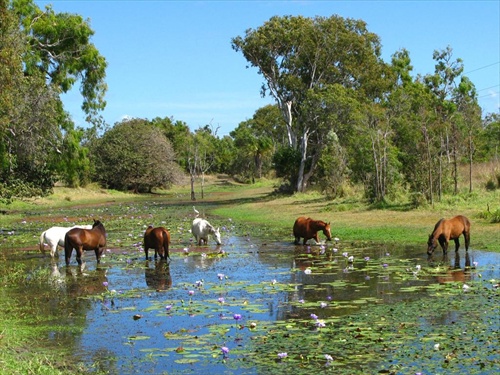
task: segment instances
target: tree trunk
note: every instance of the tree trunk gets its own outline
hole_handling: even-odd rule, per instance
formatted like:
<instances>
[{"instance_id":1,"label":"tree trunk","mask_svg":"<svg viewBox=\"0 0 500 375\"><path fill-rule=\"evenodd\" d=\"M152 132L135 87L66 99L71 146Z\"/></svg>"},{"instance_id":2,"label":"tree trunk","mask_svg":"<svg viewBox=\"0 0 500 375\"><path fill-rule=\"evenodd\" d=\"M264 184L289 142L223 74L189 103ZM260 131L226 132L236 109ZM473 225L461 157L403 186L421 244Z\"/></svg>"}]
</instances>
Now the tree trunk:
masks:
<instances>
[{"instance_id":1,"label":"tree trunk","mask_svg":"<svg viewBox=\"0 0 500 375\"><path fill-rule=\"evenodd\" d=\"M309 129L306 129L301 139L300 149L301 155L301 159L298 174L296 189L297 192L304 192L306 187L304 179L305 164L307 160L307 149L309 134L308 135Z\"/></svg>"},{"instance_id":2,"label":"tree trunk","mask_svg":"<svg viewBox=\"0 0 500 375\"><path fill-rule=\"evenodd\" d=\"M195 193L194 189L195 177L192 173L190 177L191 187L191 200L194 201L196 200Z\"/></svg>"}]
</instances>

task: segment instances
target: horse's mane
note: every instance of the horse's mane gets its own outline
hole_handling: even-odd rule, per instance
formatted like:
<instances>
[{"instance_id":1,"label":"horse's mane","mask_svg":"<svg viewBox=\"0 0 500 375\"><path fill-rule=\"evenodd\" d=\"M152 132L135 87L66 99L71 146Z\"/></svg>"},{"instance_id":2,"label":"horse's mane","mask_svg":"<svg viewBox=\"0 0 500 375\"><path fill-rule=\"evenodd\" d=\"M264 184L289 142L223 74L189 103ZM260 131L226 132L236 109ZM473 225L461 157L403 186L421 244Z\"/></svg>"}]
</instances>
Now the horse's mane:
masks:
<instances>
[{"instance_id":1,"label":"horse's mane","mask_svg":"<svg viewBox=\"0 0 500 375\"><path fill-rule=\"evenodd\" d=\"M432 233L432 235L435 233L438 228L442 223L445 219L443 218L441 218L436 224Z\"/></svg>"}]
</instances>

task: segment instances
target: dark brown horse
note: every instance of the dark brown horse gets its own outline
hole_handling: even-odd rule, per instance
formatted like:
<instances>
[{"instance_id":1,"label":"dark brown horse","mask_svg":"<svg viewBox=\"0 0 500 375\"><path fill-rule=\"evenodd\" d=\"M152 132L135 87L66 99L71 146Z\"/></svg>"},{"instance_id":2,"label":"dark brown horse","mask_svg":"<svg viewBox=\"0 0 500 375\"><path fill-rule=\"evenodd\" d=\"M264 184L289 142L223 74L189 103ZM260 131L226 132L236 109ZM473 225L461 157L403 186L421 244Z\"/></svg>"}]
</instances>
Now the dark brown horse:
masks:
<instances>
[{"instance_id":1,"label":"dark brown horse","mask_svg":"<svg viewBox=\"0 0 500 375\"><path fill-rule=\"evenodd\" d=\"M430 257L439 243L443 250L443 254L447 254L449 240L454 240L455 244L455 252L459 251L459 238L463 233L465 240L465 248L467 252L468 250L470 242L470 221L465 216L459 215L449 219L442 219L437 222L432 233L429 237L427 244L428 248L427 252Z\"/></svg>"},{"instance_id":2,"label":"dark brown horse","mask_svg":"<svg viewBox=\"0 0 500 375\"><path fill-rule=\"evenodd\" d=\"M299 244L300 238L304 238L303 242L304 246L309 239L314 239L318 244L319 242L317 231L322 230L324 234L330 242L331 239L330 224L320 220L314 220L310 218L300 217L296 219L293 228L293 232L295 239L295 245Z\"/></svg>"},{"instance_id":3,"label":"dark brown horse","mask_svg":"<svg viewBox=\"0 0 500 375\"><path fill-rule=\"evenodd\" d=\"M151 224L146 230L144 237L144 249L146 257L146 260L148 260L148 250L152 247L155 251L154 259L159 255L161 259L169 258L170 260L169 251L170 235L167 229L163 227L154 228Z\"/></svg>"},{"instance_id":4,"label":"dark brown horse","mask_svg":"<svg viewBox=\"0 0 500 375\"><path fill-rule=\"evenodd\" d=\"M94 223L92 229L88 229L74 228L68 231L65 236L65 255L66 265L69 265L71 256L73 249L76 249L76 258L79 265L82 265L82 259L83 250L93 250L95 251L97 263L100 263L100 259L106 245L106 232L102 223L98 220L94 220Z\"/></svg>"}]
</instances>

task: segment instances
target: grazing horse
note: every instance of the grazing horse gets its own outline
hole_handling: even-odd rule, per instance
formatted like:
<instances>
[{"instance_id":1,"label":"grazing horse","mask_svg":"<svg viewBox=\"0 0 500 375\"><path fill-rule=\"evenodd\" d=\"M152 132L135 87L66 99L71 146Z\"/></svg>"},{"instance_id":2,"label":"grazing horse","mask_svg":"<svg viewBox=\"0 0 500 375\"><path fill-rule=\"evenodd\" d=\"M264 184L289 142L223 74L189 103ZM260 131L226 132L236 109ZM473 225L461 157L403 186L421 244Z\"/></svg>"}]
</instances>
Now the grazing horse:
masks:
<instances>
[{"instance_id":1,"label":"grazing horse","mask_svg":"<svg viewBox=\"0 0 500 375\"><path fill-rule=\"evenodd\" d=\"M40 236L39 243L39 247L40 251L44 254L45 252L44 243L48 244L50 248L50 252L51 258L58 254L58 246L64 248L64 241L66 233L70 230L74 228L91 229L93 225L77 225L72 227L65 227L55 226L50 228L43 232Z\"/></svg>"},{"instance_id":2,"label":"grazing horse","mask_svg":"<svg viewBox=\"0 0 500 375\"><path fill-rule=\"evenodd\" d=\"M144 236L144 249L146 257L146 260L148 260L148 250L152 247L155 251L154 259L156 259L159 254L161 260L166 258L170 259L169 252L170 235L167 229L163 227L154 228L151 224L146 230Z\"/></svg>"},{"instance_id":3,"label":"grazing horse","mask_svg":"<svg viewBox=\"0 0 500 375\"><path fill-rule=\"evenodd\" d=\"M197 244L201 246L203 240L207 245L208 241L208 235L212 235L216 241L217 245L221 245L221 238L219 228L215 229L207 220L201 218L197 218L193 220L191 231L196 240Z\"/></svg>"},{"instance_id":4,"label":"grazing horse","mask_svg":"<svg viewBox=\"0 0 500 375\"><path fill-rule=\"evenodd\" d=\"M97 263L100 263L100 259L106 245L106 232L102 223L98 220L94 220L94 224L90 230L78 228L73 228L66 233L65 240L65 255L66 265L69 265L71 256L73 249L76 249L76 258L79 265L82 265L82 259L83 250L93 250L95 251Z\"/></svg>"},{"instance_id":5,"label":"grazing horse","mask_svg":"<svg viewBox=\"0 0 500 375\"><path fill-rule=\"evenodd\" d=\"M300 217L296 219L293 228L293 232L295 239L295 244L298 245L301 237L304 238L303 243L304 246L309 239L314 239L318 244L319 242L317 231L322 230L324 234L330 242L331 239L330 224L320 220L314 220L310 218Z\"/></svg>"},{"instance_id":6,"label":"grazing horse","mask_svg":"<svg viewBox=\"0 0 500 375\"><path fill-rule=\"evenodd\" d=\"M427 244L428 246L427 253L430 257L437 246L438 241L443 250L443 254L447 254L449 240L452 239L455 243L455 252L459 251L459 238L463 233L465 240L465 245L466 251L468 251L470 240L470 221L465 216L459 215L449 219L442 219L437 222L432 233L429 237Z\"/></svg>"}]
</instances>

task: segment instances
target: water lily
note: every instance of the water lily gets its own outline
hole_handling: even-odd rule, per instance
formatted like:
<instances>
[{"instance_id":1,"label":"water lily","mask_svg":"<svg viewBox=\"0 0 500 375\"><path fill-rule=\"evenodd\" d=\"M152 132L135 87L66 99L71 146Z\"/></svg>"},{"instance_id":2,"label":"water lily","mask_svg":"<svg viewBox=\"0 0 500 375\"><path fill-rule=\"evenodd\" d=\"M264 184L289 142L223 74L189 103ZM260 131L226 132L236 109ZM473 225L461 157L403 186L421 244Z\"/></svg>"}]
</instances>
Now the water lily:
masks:
<instances>
[{"instance_id":1,"label":"water lily","mask_svg":"<svg viewBox=\"0 0 500 375\"><path fill-rule=\"evenodd\" d=\"M222 354L225 356L229 354L229 348L224 346L222 347L221 348Z\"/></svg>"},{"instance_id":2,"label":"water lily","mask_svg":"<svg viewBox=\"0 0 500 375\"><path fill-rule=\"evenodd\" d=\"M102 283L103 286L107 288L109 284L107 283L109 282L105 281Z\"/></svg>"},{"instance_id":3,"label":"water lily","mask_svg":"<svg viewBox=\"0 0 500 375\"><path fill-rule=\"evenodd\" d=\"M172 305L166 305L165 307L166 311L170 311L172 309Z\"/></svg>"},{"instance_id":4,"label":"water lily","mask_svg":"<svg viewBox=\"0 0 500 375\"><path fill-rule=\"evenodd\" d=\"M365 256L364 259L365 261L369 261L370 259L370 257L369 256Z\"/></svg>"},{"instance_id":5,"label":"water lily","mask_svg":"<svg viewBox=\"0 0 500 375\"><path fill-rule=\"evenodd\" d=\"M341 254L345 257L348 257L349 256L348 252L344 252Z\"/></svg>"},{"instance_id":6,"label":"water lily","mask_svg":"<svg viewBox=\"0 0 500 375\"><path fill-rule=\"evenodd\" d=\"M283 359L287 357L287 353L285 352L280 352L282 353L278 353L277 355L279 359Z\"/></svg>"},{"instance_id":7,"label":"water lily","mask_svg":"<svg viewBox=\"0 0 500 375\"><path fill-rule=\"evenodd\" d=\"M311 269L310 268L306 268L304 271L304 273L308 275L312 273Z\"/></svg>"},{"instance_id":8,"label":"water lily","mask_svg":"<svg viewBox=\"0 0 500 375\"><path fill-rule=\"evenodd\" d=\"M466 284L464 284L463 287L463 291L466 291L470 289L470 286Z\"/></svg>"},{"instance_id":9,"label":"water lily","mask_svg":"<svg viewBox=\"0 0 500 375\"><path fill-rule=\"evenodd\" d=\"M233 318L238 321L239 320L243 317L242 316L241 314L235 314L234 313Z\"/></svg>"},{"instance_id":10,"label":"water lily","mask_svg":"<svg viewBox=\"0 0 500 375\"><path fill-rule=\"evenodd\" d=\"M328 304L324 302L321 302L320 305L321 308L324 308L328 306Z\"/></svg>"},{"instance_id":11,"label":"water lily","mask_svg":"<svg viewBox=\"0 0 500 375\"><path fill-rule=\"evenodd\" d=\"M222 280L224 278L224 274L220 273L218 273L217 276L219 279L220 280Z\"/></svg>"},{"instance_id":12,"label":"water lily","mask_svg":"<svg viewBox=\"0 0 500 375\"><path fill-rule=\"evenodd\" d=\"M386 264L385 262L383 265L384 268L387 268L388 266L387 262Z\"/></svg>"},{"instance_id":13,"label":"water lily","mask_svg":"<svg viewBox=\"0 0 500 375\"><path fill-rule=\"evenodd\" d=\"M421 270L421 265L416 265L416 267L415 267L417 271L417 272Z\"/></svg>"},{"instance_id":14,"label":"water lily","mask_svg":"<svg viewBox=\"0 0 500 375\"><path fill-rule=\"evenodd\" d=\"M306 302L305 301L304 299L300 299L298 302L302 304Z\"/></svg>"},{"instance_id":15,"label":"water lily","mask_svg":"<svg viewBox=\"0 0 500 375\"><path fill-rule=\"evenodd\" d=\"M183 249L184 253L188 253L189 251L190 250L186 247Z\"/></svg>"},{"instance_id":16,"label":"water lily","mask_svg":"<svg viewBox=\"0 0 500 375\"><path fill-rule=\"evenodd\" d=\"M478 262L476 261L475 262L474 260L473 265L475 268L478 266Z\"/></svg>"},{"instance_id":17,"label":"water lily","mask_svg":"<svg viewBox=\"0 0 500 375\"><path fill-rule=\"evenodd\" d=\"M332 250L334 253L338 252L338 249L337 248L333 248Z\"/></svg>"},{"instance_id":18,"label":"water lily","mask_svg":"<svg viewBox=\"0 0 500 375\"><path fill-rule=\"evenodd\" d=\"M436 350L436 351L440 349L440 344L438 343L434 345L434 350Z\"/></svg>"},{"instance_id":19,"label":"water lily","mask_svg":"<svg viewBox=\"0 0 500 375\"><path fill-rule=\"evenodd\" d=\"M195 290L189 290L188 293L189 296L193 296L195 292L193 291Z\"/></svg>"},{"instance_id":20,"label":"water lily","mask_svg":"<svg viewBox=\"0 0 500 375\"><path fill-rule=\"evenodd\" d=\"M354 260L354 256L350 256L349 255L348 260L349 263L353 263Z\"/></svg>"},{"instance_id":21,"label":"water lily","mask_svg":"<svg viewBox=\"0 0 500 375\"><path fill-rule=\"evenodd\" d=\"M324 355L324 356L327 361L328 362L333 361L333 357L331 355L327 354Z\"/></svg>"},{"instance_id":22,"label":"water lily","mask_svg":"<svg viewBox=\"0 0 500 375\"><path fill-rule=\"evenodd\" d=\"M312 319L317 320L318 318L319 317L315 314L313 312L310 316Z\"/></svg>"},{"instance_id":23,"label":"water lily","mask_svg":"<svg viewBox=\"0 0 500 375\"><path fill-rule=\"evenodd\" d=\"M334 240L336 243L339 242L340 239L337 237L335 237Z\"/></svg>"},{"instance_id":24,"label":"water lily","mask_svg":"<svg viewBox=\"0 0 500 375\"><path fill-rule=\"evenodd\" d=\"M204 282L202 281L204 280L199 280L195 282L195 285L198 287L202 287Z\"/></svg>"},{"instance_id":25,"label":"water lily","mask_svg":"<svg viewBox=\"0 0 500 375\"><path fill-rule=\"evenodd\" d=\"M219 297L218 300L219 303L223 304L225 301L224 297Z\"/></svg>"},{"instance_id":26,"label":"water lily","mask_svg":"<svg viewBox=\"0 0 500 375\"><path fill-rule=\"evenodd\" d=\"M324 321L325 320L316 320L316 323L315 323L318 328L324 328L326 325Z\"/></svg>"}]
</instances>

